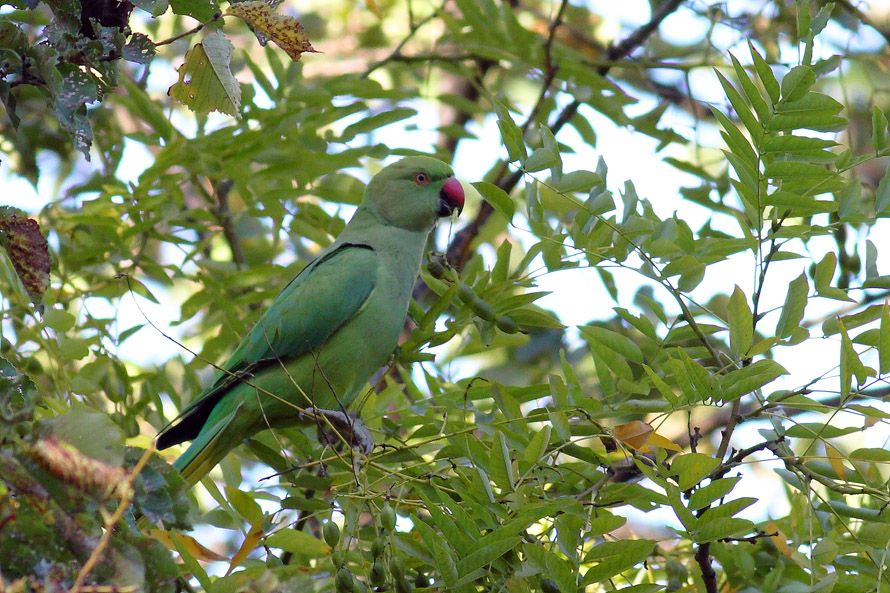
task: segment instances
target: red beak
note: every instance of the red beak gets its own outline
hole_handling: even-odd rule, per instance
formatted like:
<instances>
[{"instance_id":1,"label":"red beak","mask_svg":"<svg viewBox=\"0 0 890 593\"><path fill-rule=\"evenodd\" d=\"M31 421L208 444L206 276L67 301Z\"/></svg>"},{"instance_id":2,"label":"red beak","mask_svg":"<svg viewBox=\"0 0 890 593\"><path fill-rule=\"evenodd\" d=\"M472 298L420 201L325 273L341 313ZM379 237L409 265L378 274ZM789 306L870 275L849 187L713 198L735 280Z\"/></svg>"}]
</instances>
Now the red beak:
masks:
<instances>
[{"instance_id":1,"label":"red beak","mask_svg":"<svg viewBox=\"0 0 890 593\"><path fill-rule=\"evenodd\" d=\"M456 210L460 213L464 205L465 198L463 189L460 183L453 177L449 177L444 183L439 195L439 207L437 213L440 217L449 216Z\"/></svg>"}]
</instances>

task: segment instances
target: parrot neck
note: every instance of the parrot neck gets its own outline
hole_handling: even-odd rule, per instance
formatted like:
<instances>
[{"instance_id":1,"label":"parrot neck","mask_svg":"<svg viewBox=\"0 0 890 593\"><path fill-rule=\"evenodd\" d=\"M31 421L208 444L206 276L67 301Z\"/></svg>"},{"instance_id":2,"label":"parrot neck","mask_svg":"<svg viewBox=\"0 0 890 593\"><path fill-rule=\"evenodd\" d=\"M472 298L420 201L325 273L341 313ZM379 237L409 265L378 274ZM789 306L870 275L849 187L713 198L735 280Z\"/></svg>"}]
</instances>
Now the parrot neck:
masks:
<instances>
[{"instance_id":1,"label":"parrot neck","mask_svg":"<svg viewBox=\"0 0 890 593\"><path fill-rule=\"evenodd\" d=\"M418 274L430 229L420 230L412 230L385 223L377 214L361 205L337 239L336 244L350 243L368 245L382 258L381 262L392 270L406 277L393 280L408 287L409 293Z\"/></svg>"},{"instance_id":2,"label":"parrot neck","mask_svg":"<svg viewBox=\"0 0 890 593\"><path fill-rule=\"evenodd\" d=\"M406 249L414 250L415 243L421 245L421 250L431 229L417 230L402 228L388 223L374 211L361 204L338 238L337 243L362 243L367 244L376 249L380 247L397 247L401 250Z\"/></svg>"}]
</instances>

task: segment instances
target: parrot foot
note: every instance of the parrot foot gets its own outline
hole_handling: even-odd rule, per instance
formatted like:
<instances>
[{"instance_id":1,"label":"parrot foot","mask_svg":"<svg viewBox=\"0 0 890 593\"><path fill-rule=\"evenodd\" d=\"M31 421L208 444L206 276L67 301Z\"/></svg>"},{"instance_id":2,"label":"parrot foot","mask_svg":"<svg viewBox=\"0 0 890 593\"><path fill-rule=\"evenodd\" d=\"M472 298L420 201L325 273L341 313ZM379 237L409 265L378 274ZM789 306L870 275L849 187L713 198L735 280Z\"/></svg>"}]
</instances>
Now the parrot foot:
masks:
<instances>
[{"instance_id":1,"label":"parrot foot","mask_svg":"<svg viewBox=\"0 0 890 593\"><path fill-rule=\"evenodd\" d=\"M322 443L334 446L341 443L343 438L353 447L358 448L366 455L370 454L374 446L373 438L361 420L353 415L336 410L330 410L310 407L304 410L303 416L315 421L319 428L319 439ZM321 417L324 417L336 431L330 429Z\"/></svg>"}]
</instances>

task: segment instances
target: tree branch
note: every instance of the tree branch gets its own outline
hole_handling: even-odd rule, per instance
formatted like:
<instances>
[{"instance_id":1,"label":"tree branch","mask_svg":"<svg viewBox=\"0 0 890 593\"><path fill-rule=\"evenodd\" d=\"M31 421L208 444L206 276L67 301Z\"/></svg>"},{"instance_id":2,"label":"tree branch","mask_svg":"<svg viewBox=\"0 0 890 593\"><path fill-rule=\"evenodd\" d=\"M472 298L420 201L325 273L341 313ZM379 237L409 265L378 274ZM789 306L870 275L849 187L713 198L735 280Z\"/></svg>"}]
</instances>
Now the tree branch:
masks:
<instances>
[{"instance_id":1,"label":"tree branch","mask_svg":"<svg viewBox=\"0 0 890 593\"><path fill-rule=\"evenodd\" d=\"M859 21L873 29L883 37L888 44L890 44L890 31L881 27L876 24L863 12L848 0L836 0L838 5L845 11L852 15Z\"/></svg>"}]
</instances>

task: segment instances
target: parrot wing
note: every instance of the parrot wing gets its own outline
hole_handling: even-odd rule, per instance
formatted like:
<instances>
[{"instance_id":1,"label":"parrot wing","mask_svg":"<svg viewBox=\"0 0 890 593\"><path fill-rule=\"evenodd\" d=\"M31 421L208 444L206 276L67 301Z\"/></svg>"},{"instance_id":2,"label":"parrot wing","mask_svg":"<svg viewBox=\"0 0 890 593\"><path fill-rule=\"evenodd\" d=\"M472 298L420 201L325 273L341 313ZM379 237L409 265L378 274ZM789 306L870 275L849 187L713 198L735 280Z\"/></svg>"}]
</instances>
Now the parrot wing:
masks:
<instances>
[{"instance_id":1,"label":"parrot wing","mask_svg":"<svg viewBox=\"0 0 890 593\"><path fill-rule=\"evenodd\" d=\"M197 437L211 412L232 386L251 376L265 366L293 359L316 349L361 311L375 287L377 264L377 256L369 245L345 243L311 263L286 286L222 367L223 374L176 418L161 431L156 439L159 450Z\"/></svg>"}]
</instances>

